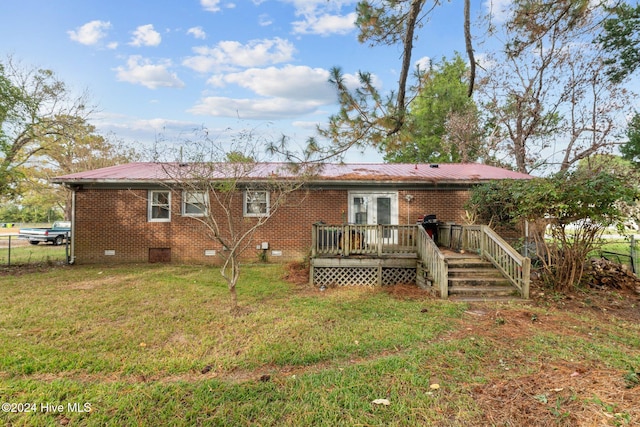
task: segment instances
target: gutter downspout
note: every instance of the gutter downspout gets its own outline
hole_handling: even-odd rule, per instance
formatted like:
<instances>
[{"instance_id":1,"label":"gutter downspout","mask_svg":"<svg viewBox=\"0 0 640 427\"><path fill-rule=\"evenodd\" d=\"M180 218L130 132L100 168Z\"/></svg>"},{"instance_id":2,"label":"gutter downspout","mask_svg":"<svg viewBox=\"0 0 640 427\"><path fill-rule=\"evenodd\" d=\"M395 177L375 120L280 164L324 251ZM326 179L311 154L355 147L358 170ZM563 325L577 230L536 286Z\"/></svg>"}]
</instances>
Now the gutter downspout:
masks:
<instances>
[{"instance_id":1,"label":"gutter downspout","mask_svg":"<svg viewBox=\"0 0 640 427\"><path fill-rule=\"evenodd\" d=\"M72 192L72 198L71 221L71 241L70 256L68 262L72 266L75 262L75 245L76 229L75 225L76 213L76 188L74 188Z\"/></svg>"}]
</instances>

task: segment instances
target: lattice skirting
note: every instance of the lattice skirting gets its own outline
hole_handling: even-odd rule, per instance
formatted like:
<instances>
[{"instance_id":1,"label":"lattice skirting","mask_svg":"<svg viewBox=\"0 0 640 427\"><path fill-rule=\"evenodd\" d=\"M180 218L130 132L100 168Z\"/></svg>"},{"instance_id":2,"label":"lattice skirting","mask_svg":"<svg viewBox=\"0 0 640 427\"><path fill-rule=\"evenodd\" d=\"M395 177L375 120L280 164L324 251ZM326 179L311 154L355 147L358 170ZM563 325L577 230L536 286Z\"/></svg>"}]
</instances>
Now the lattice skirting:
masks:
<instances>
[{"instance_id":1,"label":"lattice skirting","mask_svg":"<svg viewBox=\"0 0 640 427\"><path fill-rule=\"evenodd\" d=\"M379 271L379 267L314 267L313 272L313 283L317 286L375 286L380 283L384 286L388 285L416 283L416 268L398 268L384 267L380 269L381 278L378 277Z\"/></svg>"}]
</instances>

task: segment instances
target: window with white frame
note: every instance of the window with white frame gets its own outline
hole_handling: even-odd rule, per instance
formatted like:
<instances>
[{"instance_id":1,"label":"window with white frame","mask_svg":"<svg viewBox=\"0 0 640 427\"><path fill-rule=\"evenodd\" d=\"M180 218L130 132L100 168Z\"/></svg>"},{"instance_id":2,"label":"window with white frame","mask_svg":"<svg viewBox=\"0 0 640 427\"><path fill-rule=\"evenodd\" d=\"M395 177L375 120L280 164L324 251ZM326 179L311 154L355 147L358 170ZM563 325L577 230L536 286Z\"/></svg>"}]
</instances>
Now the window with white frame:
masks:
<instances>
[{"instance_id":1,"label":"window with white frame","mask_svg":"<svg viewBox=\"0 0 640 427\"><path fill-rule=\"evenodd\" d=\"M264 190L246 190L244 193L244 205L243 212L244 216L256 217L269 215L269 192Z\"/></svg>"},{"instance_id":2,"label":"window with white frame","mask_svg":"<svg viewBox=\"0 0 640 427\"><path fill-rule=\"evenodd\" d=\"M170 191L162 190L149 190L148 195L148 221L153 222L168 222L172 219L170 217L171 205L171 195Z\"/></svg>"},{"instance_id":3,"label":"window with white frame","mask_svg":"<svg viewBox=\"0 0 640 427\"><path fill-rule=\"evenodd\" d=\"M208 197L208 193L204 192L200 192L184 191L182 197L182 215L187 216L203 216L207 215L209 202Z\"/></svg>"}]
</instances>

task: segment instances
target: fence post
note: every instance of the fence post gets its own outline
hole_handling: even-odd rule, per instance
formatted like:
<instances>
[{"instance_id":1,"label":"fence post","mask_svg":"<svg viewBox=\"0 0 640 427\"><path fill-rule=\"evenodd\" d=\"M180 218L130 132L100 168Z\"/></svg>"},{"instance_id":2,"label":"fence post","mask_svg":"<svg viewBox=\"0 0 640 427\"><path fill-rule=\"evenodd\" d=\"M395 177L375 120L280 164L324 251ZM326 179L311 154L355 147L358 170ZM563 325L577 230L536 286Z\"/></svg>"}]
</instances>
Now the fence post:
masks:
<instances>
[{"instance_id":1,"label":"fence post","mask_svg":"<svg viewBox=\"0 0 640 427\"><path fill-rule=\"evenodd\" d=\"M462 225L461 228L461 249L465 250L469 250L470 249L469 238L469 234L467 226Z\"/></svg>"},{"instance_id":2,"label":"fence post","mask_svg":"<svg viewBox=\"0 0 640 427\"><path fill-rule=\"evenodd\" d=\"M637 255L636 245L637 243L635 239L635 235L632 235L630 241L630 248L631 264L632 270L637 277L639 274L637 262Z\"/></svg>"},{"instance_id":3,"label":"fence post","mask_svg":"<svg viewBox=\"0 0 640 427\"><path fill-rule=\"evenodd\" d=\"M529 294L530 281L531 261L529 257L525 257L523 261L522 272L522 280L521 284L522 288L522 299L529 299L530 295Z\"/></svg>"},{"instance_id":4,"label":"fence post","mask_svg":"<svg viewBox=\"0 0 640 427\"><path fill-rule=\"evenodd\" d=\"M447 299L448 297L448 264L445 262L443 266L443 270L440 279L440 295L442 299Z\"/></svg>"},{"instance_id":5,"label":"fence post","mask_svg":"<svg viewBox=\"0 0 640 427\"><path fill-rule=\"evenodd\" d=\"M11 240L12 236L10 235L9 234L8 241L8 267L12 266L11 265Z\"/></svg>"},{"instance_id":6,"label":"fence post","mask_svg":"<svg viewBox=\"0 0 640 427\"><path fill-rule=\"evenodd\" d=\"M66 264L69 265L70 263L69 249L70 243L70 232L67 232L66 234L65 245L65 254Z\"/></svg>"},{"instance_id":7,"label":"fence post","mask_svg":"<svg viewBox=\"0 0 640 427\"><path fill-rule=\"evenodd\" d=\"M350 253L351 239L350 237L351 229L349 225L345 225L347 226L344 226L343 236L342 247L343 255L348 257Z\"/></svg>"},{"instance_id":8,"label":"fence post","mask_svg":"<svg viewBox=\"0 0 640 427\"><path fill-rule=\"evenodd\" d=\"M486 253L487 247L487 239L486 230L487 226L485 225L481 225L480 228L480 256L484 258Z\"/></svg>"},{"instance_id":9,"label":"fence post","mask_svg":"<svg viewBox=\"0 0 640 427\"><path fill-rule=\"evenodd\" d=\"M318 243L317 238L318 232L318 228L317 224L312 224L311 248L311 256L312 258L316 257L317 253L317 247ZM325 244L326 246L326 242L322 242Z\"/></svg>"}]
</instances>

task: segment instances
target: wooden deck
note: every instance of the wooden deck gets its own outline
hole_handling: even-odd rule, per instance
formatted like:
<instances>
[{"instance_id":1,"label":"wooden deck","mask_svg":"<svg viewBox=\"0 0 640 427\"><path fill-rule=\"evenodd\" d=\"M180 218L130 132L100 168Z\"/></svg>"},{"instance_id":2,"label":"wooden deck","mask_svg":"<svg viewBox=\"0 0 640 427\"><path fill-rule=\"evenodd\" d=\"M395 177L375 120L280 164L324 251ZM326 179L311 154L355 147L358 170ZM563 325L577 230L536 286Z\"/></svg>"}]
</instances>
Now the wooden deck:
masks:
<instances>
[{"instance_id":1,"label":"wooden deck","mask_svg":"<svg viewBox=\"0 0 640 427\"><path fill-rule=\"evenodd\" d=\"M458 286L461 281L453 276L461 274L459 266L465 264L464 260L475 254L475 258L482 258L505 282L496 287L479 286L475 289L491 293L517 293L523 298L528 298L529 269L530 260L521 256L486 226L453 226L445 227L439 232L440 248L419 225L350 225L334 226L314 224L312 254L310 265L310 283L315 286L381 286L412 283L422 287L443 298L460 291L469 291L468 287ZM479 271L471 274L487 276L487 271ZM450 276L448 265L457 266ZM494 276L491 280L482 280L486 282L497 282L498 277ZM476 283L481 283L477 279L469 278ZM505 290L504 284L511 288Z\"/></svg>"}]
</instances>

